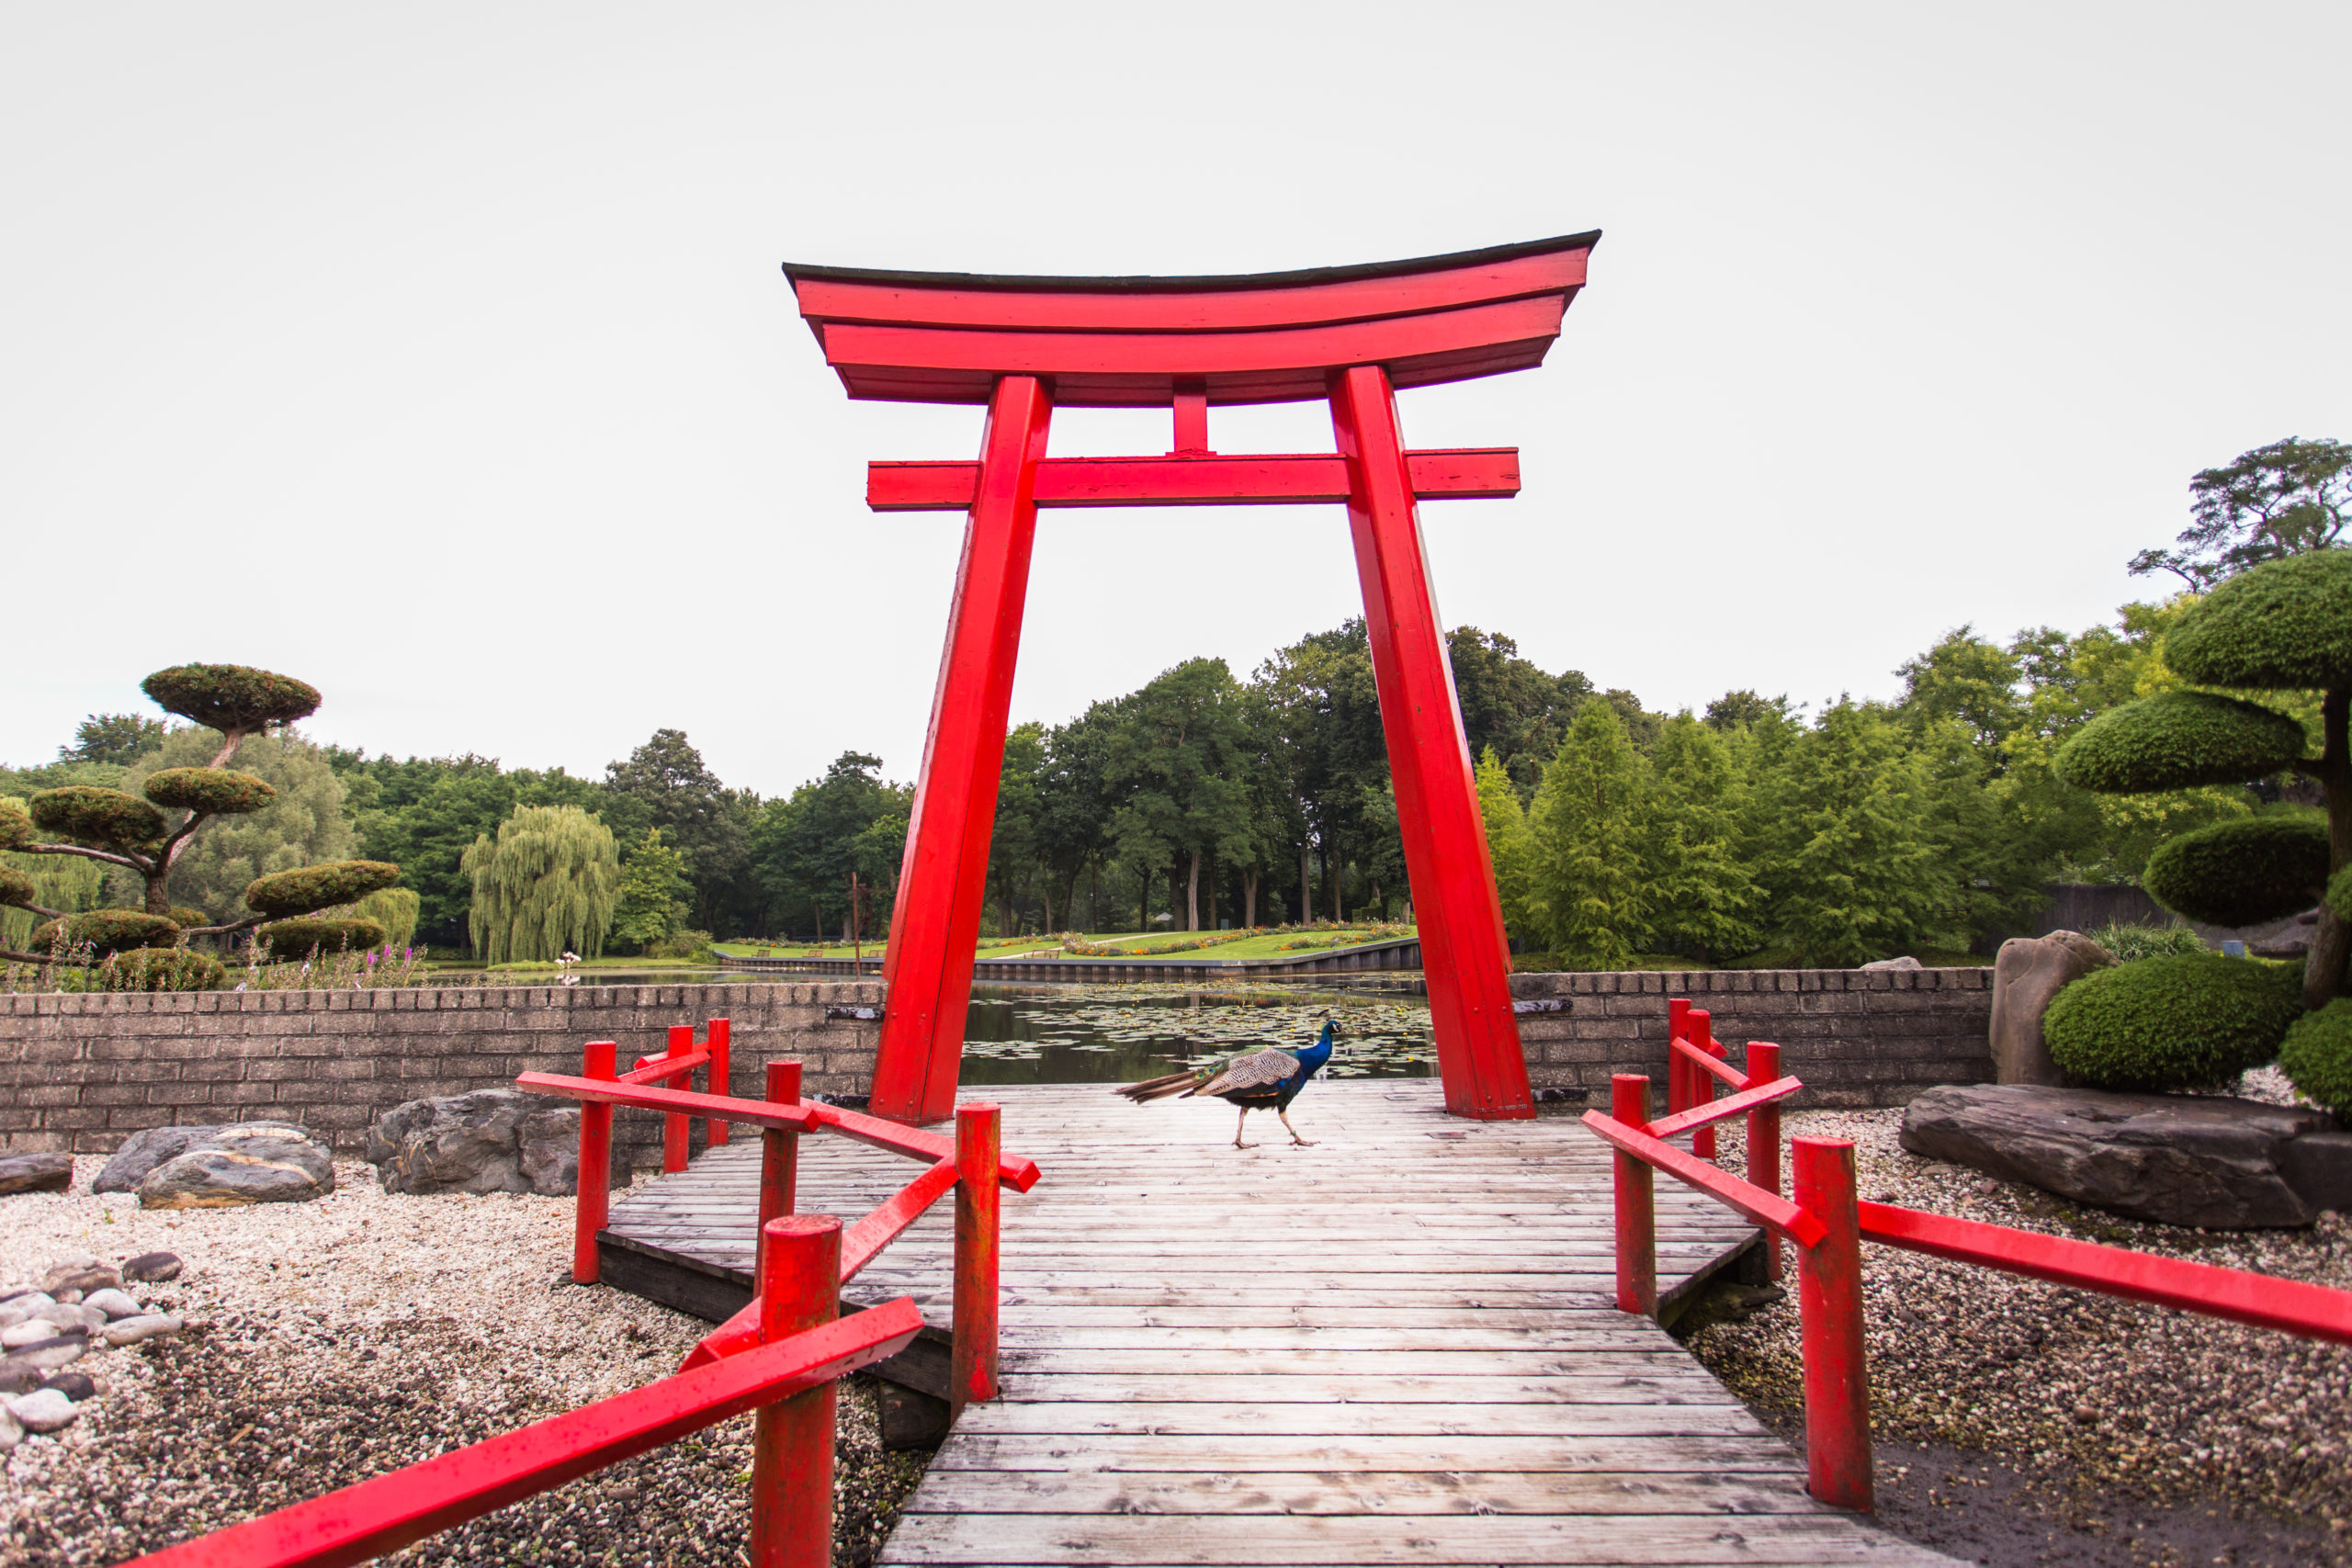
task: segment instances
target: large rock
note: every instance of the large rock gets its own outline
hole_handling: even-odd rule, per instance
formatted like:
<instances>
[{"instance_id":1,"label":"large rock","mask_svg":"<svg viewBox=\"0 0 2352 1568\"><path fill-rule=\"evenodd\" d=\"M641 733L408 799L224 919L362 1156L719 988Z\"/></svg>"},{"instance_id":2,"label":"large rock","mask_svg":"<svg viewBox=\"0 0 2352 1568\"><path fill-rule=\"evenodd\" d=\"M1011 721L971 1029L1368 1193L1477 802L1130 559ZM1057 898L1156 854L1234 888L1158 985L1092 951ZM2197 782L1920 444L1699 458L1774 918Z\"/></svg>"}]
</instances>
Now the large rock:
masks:
<instances>
[{"instance_id":1,"label":"large rock","mask_svg":"<svg viewBox=\"0 0 2352 1568\"><path fill-rule=\"evenodd\" d=\"M37 1191L64 1191L70 1188L73 1172L73 1159L69 1154L37 1152L0 1155L0 1194Z\"/></svg>"},{"instance_id":2,"label":"large rock","mask_svg":"<svg viewBox=\"0 0 2352 1568\"><path fill-rule=\"evenodd\" d=\"M213 1129L214 1137L199 1141L149 1171L137 1185L141 1205L150 1209L227 1207L266 1202L308 1201L334 1191L334 1181L330 1146L285 1123L246 1123Z\"/></svg>"},{"instance_id":3,"label":"large rock","mask_svg":"<svg viewBox=\"0 0 2352 1568\"><path fill-rule=\"evenodd\" d=\"M368 1130L366 1153L386 1191L424 1194L445 1192L529 1192L555 1196L573 1194L577 1185L578 1111L544 1097L505 1088L404 1103L383 1114Z\"/></svg>"},{"instance_id":4,"label":"large rock","mask_svg":"<svg viewBox=\"0 0 2352 1568\"><path fill-rule=\"evenodd\" d=\"M2307 1225L2329 1204L2325 1183L2346 1140L2326 1113L2224 1098L2120 1093L2041 1086L1943 1086L1921 1094L1906 1108L1900 1134L1903 1146L1915 1154L1961 1164L2136 1219L2179 1225L2231 1229Z\"/></svg>"},{"instance_id":5,"label":"large rock","mask_svg":"<svg viewBox=\"0 0 2352 1568\"><path fill-rule=\"evenodd\" d=\"M90 1186L93 1193L136 1192L146 1177L158 1168L195 1147L215 1144L221 1134L232 1130L248 1136L264 1129L295 1140L308 1137L303 1129L292 1123L275 1122L249 1122L231 1124L174 1126L148 1129L132 1134L102 1168Z\"/></svg>"},{"instance_id":6,"label":"large rock","mask_svg":"<svg viewBox=\"0 0 2352 1568\"><path fill-rule=\"evenodd\" d=\"M2042 1017L2062 987L2098 968L2112 966L2116 961L2105 949L2086 936L2067 930L2037 938L2011 938L2001 945L1996 958L1989 1043L1998 1085L2060 1086L2065 1076L2052 1062L2042 1032Z\"/></svg>"}]
</instances>

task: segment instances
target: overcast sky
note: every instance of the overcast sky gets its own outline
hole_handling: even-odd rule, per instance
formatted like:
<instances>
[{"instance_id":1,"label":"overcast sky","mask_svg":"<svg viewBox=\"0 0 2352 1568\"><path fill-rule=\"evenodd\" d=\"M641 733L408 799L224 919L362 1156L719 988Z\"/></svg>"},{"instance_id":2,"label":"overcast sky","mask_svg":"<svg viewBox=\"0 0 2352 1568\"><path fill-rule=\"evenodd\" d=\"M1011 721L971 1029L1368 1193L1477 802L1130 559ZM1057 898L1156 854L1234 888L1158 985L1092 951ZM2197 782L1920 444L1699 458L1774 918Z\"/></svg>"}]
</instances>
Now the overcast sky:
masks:
<instances>
[{"instance_id":1,"label":"overcast sky","mask_svg":"<svg viewBox=\"0 0 2352 1568\"><path fill-rule=\"evenodd\" d=\"M865 511L864 461L972 456L979 411L849 403L795 310L780 262L1048 274L1245 272L1411 256L1600 228L1590 279L1542 370L1402 395L1410 444L1521 446L1523 494L1423 509L1442 612L1668 710L1745 686L1807 700L1896 691L1893 667L1953 626L2084 627L2160 589L2121 564L2184 526L2189 474L2282 435L2352 437L2352 205L2344 198L2352 6L1027 6L38 5L0 10L0 514L10 656L0 690L0 760L45 761L85 712L141 708L140 676L185 660L253 663L306 678L327 694L311 735L379 752L482 755L593 773L661 726L683 727L727 782L780 793L854 747L907 778L918 766L962 519ZM1047 513L1041 522L1013 717L1058 720L1198 653L1249 672L1272 649L1361 609L1339 508ZM1319 404L1216 413L1212 443L1224 450L1329 450ZM1165 451L1166 415L1080 411L1056 419L1057 454Z\"/></svg>"}]
</instances>

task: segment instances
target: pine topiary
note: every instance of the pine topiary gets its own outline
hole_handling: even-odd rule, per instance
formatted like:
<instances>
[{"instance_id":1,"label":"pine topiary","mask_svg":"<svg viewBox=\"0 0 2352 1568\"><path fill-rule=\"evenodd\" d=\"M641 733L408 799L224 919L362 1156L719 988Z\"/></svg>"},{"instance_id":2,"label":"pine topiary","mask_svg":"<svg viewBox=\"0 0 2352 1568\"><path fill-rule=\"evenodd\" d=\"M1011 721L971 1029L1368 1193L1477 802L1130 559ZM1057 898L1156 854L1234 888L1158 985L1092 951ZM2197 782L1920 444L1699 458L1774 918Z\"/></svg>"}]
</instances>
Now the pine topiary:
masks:
<instances>
[{"instance_id":1,"label":"pine topiary","mask_svg":"<svg viewBox=\"0 0 2352 1568\"><path fill-rule=\"evenodd\" d=\"M401 877L400 866L385 862L348 861L296 868L255 879L243 890L246 905L263 916L277 918L291 917L354 902L368 894L394 886Z\"/></svg>"},{"instance_id":2,"label":"pine topiary","mask_svg":"<svg viewBox=\"0 0 2352 1568\"><path fill-rule=\"evenodd\" d=\"M219 768L179 768L161 770L148 776L142 788L148 800L161 807L215 814L248 814L262 809L276 798L277 789L254 775Z\"/></svg>"},{"instance_id":3,"label":"pine topiary","mask_svg":"<svg viewBox=\"0 0 2352 1568\"><path fill-rule=\"evenodd\" d=\"M2352 998L2339 998L2320 1010L2307 1014L2290 1028L2278 1055L2278 1066L2301 1094L2340 1117L2352 1121Z\"/></svg>"},{"instance_id":4,"label":"pine topiary","mask_svg":"<svg viewBox=\"0 0 2352 1568\"><path fill-rule=\"evenodd\" d=\"M99 956L142 948L169 948L179 943L183 928L167 918L130 909L107 908L52 919L36 929L28 940L34 952L40 952L53 945L61 929L69 946L89 945Z\"/></svg>"},{"instance_id":5,"label":"pine topiary","mask_svg":"<svg viewBox=\"0 0 2352 1568\"><path fill-rule=\"evenodd\" d=\"M89 972L90 989L119 992L201 991L220 988L225 981L225 966L214 956L186 948L152 948L124 952L111 956Z\"/></svg>"},{"instance_id":6,"label":"pine topiary","mask_svg":"<svg viewBox=\"0 0 2352 1568\"><path fill-rule=\"evenodd\" d=\"M2227 927L2249 926L2295 914L2319 901L2328 882L2329 838L2327 823L2316 814L2257 817L2222 823L2167 840L2152 854L2143 874L2143 886L2155 901L2188 919Z\"/></svg>"},{"instance_id":7,"label":"pine topiary","mask_svg":"<svg viewBox=\"0 0 2352 1568\"><path fill-rule=\"evenodd\" d=\"M2271 1058L2302 1010L2299 976L2293 966L2211 953L2153 958L2095 972L2066 986L2052 1002L2041 1021L2054 1064L2094 1089L2168 1091L2215 1087Z\"/></svg>"},{"instance_id":8,"label":"pine topiary","mask_svg":"<svg viewBox=\"0 0 2352 1568\"><path fill-rule=\"evenodd\" d=\"M256 940L268 942L272 962L297 962L323 953L363 951L382 946L386 941L386 930L378 920L361 918L304 917L274 921L258 928Z\"/></svg>"},{"instance_id":9,"label":"pine topiary","mask_svg":"<svg viewBox=\"0 0 2352 1568\"><path fill-rule=\"evenodd\" d=\"M2245 781L2289 769L2318 784L2335 823L2315 877L2301 852L2279 836L2288 830L2239 825L2250 837L2236 840L2211 838L2159 871L2160 850L2146 870L2148 890L2168 908L2194 918L2222 920L2222 909L2263 919L2310 907L2332 874L2352 867L2352 550L2328 547L2331 532L2301 553L2264 559L2220 583L2184 610L2164 642L2164 660L2176 673L2195 683L2257 692L2318 688L2323 694L2320 755L2288 749L2290 716L2235 699L2195 693L2166 693L2126 704L2087 725L2057 753L2056 771L2065 781L2107 793L2154 792L2197 783ZM2311 1010L2326 1006L2343 987L2352 957L2352 922L2328 903L2321 910L2304 967L2303 997ZM2233 845L2261 852L2277 879L2267 890L2255 886L2263 870L2227 852Z\"/></svg>"},{"instance_id":10,"label":"pine topiary","mask_svg":"<svg viewBox=\"0 0 2352 1568\"><path fill-rule=\"evenodd\" d=\"M126 868L143 879L145 916L171 928L175 941L184 936L219 936L249 930L269 919L300 917L345 903L397 882L399 869L386 863L351 862L307 868L258 879L248 888L275 888L247 919L216 926L170 904L169 885L173 865L188 848L198 829L212 818L264 811L276 800L277 791L264 780L226 767L246 736L309 716L322 701L317 689L289 677L242 666L189 664L155 671L141 686L165 710L222 731L222 743L210 766L162 769L146 778L144 801L120 791L76 785L34 795L28 813L0 806L0 849L37 854L85 856ZM54 936L63 912L32 904L28 897L20 904L51 922L41 930ZM346 923L335 930L337 942L361 931ZM157 807L187 814L175 822L167 820ZM370 945L382 941L380 926L367 921L363 929L377 932Z\"/></svg>"},{"instance_id":11,"label":"pine topiary","mask_svg":"<svg viewBox=\"0 0 2352 1568\"><path fill-rule=\"evenodd\" d=\"M117 852L134 852L160 841L167 831L164 818L153 807L125 792L95 786L74 785L34 793L28 803L32 820L40 829L65 836L82 845Z\"/></svg>"},{"instance_id":12,"label":"pine topiary","mask_svg":"<svg viewBox=\"0 0 2352 1568\"><path fill-rule=\"evenodd\" d=\"M2063 782L2097 792L2133 792L2243 783L2275 773L2304 758L2307 739L2301 725L2290 716L2256 704L2206 692L2167 692L2109 711L2089 722L2062 748L2054 764Z\"/></svg>"},{"instance_id":13,"label":"pine topiary","mask_svg":"<svg viewBox=\"0 0 2352 1568\"><path fill-rule=\"evenodd\" d=\"M142 681L141 690L165 710L222 732L233 742L266 728L288 724L313 714L322 700L320 691L305 682L265 671L234 665L190 664L158 671Z\"/></svg>"}]
</instances>

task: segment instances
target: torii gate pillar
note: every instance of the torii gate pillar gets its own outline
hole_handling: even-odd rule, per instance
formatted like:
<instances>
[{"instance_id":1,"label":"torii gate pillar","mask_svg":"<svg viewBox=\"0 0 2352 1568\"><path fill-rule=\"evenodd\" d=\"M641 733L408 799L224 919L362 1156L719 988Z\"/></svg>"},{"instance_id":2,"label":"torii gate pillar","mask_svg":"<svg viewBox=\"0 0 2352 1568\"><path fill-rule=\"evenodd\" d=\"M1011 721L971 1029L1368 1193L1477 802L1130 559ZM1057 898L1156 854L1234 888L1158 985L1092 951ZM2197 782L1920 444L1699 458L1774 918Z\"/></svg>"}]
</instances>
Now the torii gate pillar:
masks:
<instances>
[{"instance_id":1,"label":"torii gate pillar","mask_svg":"<svg viewBox=\"0 0 2352 1568\"><path fill-rule=\"evenodd\" d=\"M1037 508L1060 506L1344 502L1353 540L1448 1111L1482 1120L1532 1116L1532 1103L1508 981L1509 953L1462 721L1418 523L1416 499L1510 496L1519 489L1515 449L1406 450L1394 390L1532 367L1544 360L1598 233L1420 260L1287 274L1184 278L997 277L787 265L802 310L853 398L988 405L980 462L872 464L867 500L876 511L966 509L967 533L885 963L888 998L871 1101L875 1114L922 1124L953 1112ZM1331 407L1336 454L1228 456L1207 449L1209 405L1319 399ZM1176 450L1157 458L1047 459L1051 407L1069 404L1170 407Z\"/></svg>"}]
</instances>

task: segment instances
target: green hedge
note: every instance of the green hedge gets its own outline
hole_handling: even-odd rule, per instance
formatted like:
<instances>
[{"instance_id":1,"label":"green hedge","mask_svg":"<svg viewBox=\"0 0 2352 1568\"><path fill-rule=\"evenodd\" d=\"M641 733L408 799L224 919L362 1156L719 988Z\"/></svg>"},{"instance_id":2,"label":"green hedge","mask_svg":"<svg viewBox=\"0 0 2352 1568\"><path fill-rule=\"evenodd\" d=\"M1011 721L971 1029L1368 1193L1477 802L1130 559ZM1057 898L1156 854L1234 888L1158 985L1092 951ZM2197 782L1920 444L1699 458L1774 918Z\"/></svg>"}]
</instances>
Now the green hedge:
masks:
<instances>
[{"instance_id":1,"label":"green hedge","mask_svg":"<svg viewBox=\"0 0 2352 1568\"><path fill-rule=\"evenodd\" d=\"M128 908L108 908L68 916L63 922L68 945L89 944L99 956L141 948L170 948L180 940L181 928L171 919ZM60 922L52 919L36 928L28 940L30 952L46 952L55 941Z\"/></svg>"},{"instance_id":2,"label":"green hedge","mask_svg":"<svg viewBox=\"0 0 2352 1568\"><path fill-rule=\"evenodd\" d=\"M33 878L21 871L7 867L0 867L0 906L19 907L29 905L37 901L38 886Z\"/></svg>"},{"instance_id":3,"label":"green hedge","mask_svg":"<svg viewBox=\"0 0 2352 1568\"><path fill-rule=\"evenodd\" d=\"M2352 998L2337 998L2317 1011L2308 1013L2290 1029L2278 1058L2280 1068L2303 1095L2342 1118L2352 1119Z\"/></svg>"},{"instance_id":4,"label":"green hedge","mask_svg":"<svg viewBox=\"0 0 2352 1568\"><path fill-rule=\"evenodd\" d=\"M2055 1065L2091 1087L2109 1089L2166 1091L2213 1087L2273 1058L2291 1025L2301 1014L2301 966L2211 954L2157 957L2095 972L2064 987L2043 1016L2043 1029Z\"/></svg>"},{"instance_id":5,"label":"green hedge","mask_svg":"<svg viewBox=\"0 0 2352 1568\"><path fill-rule=\"evenodd\" d=\"M2186 679L2203 684L2252 689L2325 688L2352 684L2352 550L2328 549L2263 562L2224 581L2184 612L2164 640L2165 662Z\"/></svg>"},{"instance_id":6,"label":"green hedge","mask_svg":"<svg viewBox=\"0 0 2352 1568\"><path fill-rule=\"evenodd\" d=\"M384 945L388 937L384 927L374 919L309 917L279 920L259 927L256 937L268 942L271 962L299 962L322 953L360 952Z\"/></svg>"},{"instance_id":7,"label":"green hedge","mask_svg":"<svg viewBox=\"0 0 2352 1568\"><path fill-rule=\"evenodd\" d=\"M209 954L183 948L141 950L119 953L89 971L85 990L126 992L197 991L218 989L225 983L226 969L220 960Z\"/></svg>"},{"instance_id":8,"label":"green hedge","mask_svg":"<svg viewBox=\"0 0 2352 1568\"><path fill-rule=\"evenodd\" d=\"M23 811L12 806L0 806L0 850L13 850L38 840L39 835L31 818Z\"/></svg>"},{"instance_id":9,"label":"green hedge","mask_svg":"<svg viewBox=\"0 0 2352 1568\"><path fill-rule=\"evenodd\" d=\"M319 707L322 694L304 682L257 669L232 665L191 664L158 671L142 681L141 690L165 710L221 731L245 733L307 716Z\"/></svg>"},{"instance_id":10,"label":"green hedge","mask_svg":"<svg viewBox=\"0 0 2352 1568\"><path fill-rule=\"evenodd\" d=\"M191 767L161 770L150 775L142 787L148 800L161 807L220 815L245 814L261 810L277 797L275 788L256 776L226 769Z\"/></svg>"},{"instance_id":11,"label":"green hedge","mask_svg":"<svg viewBox=\"0 0 2352 1568\"><path fill-rule=\"evenodd\" d=\"M165 822L160 812L146 802L121 791L85 785L74 785L35 793L28 802L32 821L41 829L97 848L135 848L153 844L164 837Z\"/></svg>"},{"instance_id":12,"label":"green hedge","mask_svg":"<svg viewBox=\"0 0 2352 1568\"><path fill-rule=\"evenodd\" d=\"M245 903L256 913L276 917L292 917L354 902L369 894L396 885L401 874L399 865L385 862L346 861L290 869L254 879L244 890Z\"/></svg>"},{"instance_id":13,"label":"green hedge","mask_svg":"<svg viewBox=\"0 0 2352 1568\"><path fill-rule=\"evenodd\" d=\"M2327 824L2316 813L2257 817L2222 823L2167 840L2150 856L2142 877L2146 890L2160 905L2189 919L2230 927L2249 926L2302 911L2317 901L2328 882L2329 845Z\"/></svg>"},{"instance_id":14,"label":"green hedge","mask_svg":"<svg viewBox=\"0 0 2352 1568\"><path fill-rule=\"evenodd\" d=\"M2270 775L2306 756L2306 735L2298 720L2260 705L2211 693L2168 692L2123 705L2091 720L2059 750L2053 764L2063 782L2101 793L2138 793L2212 784L2239 784Z\"/></svg>"}]
</instances>

